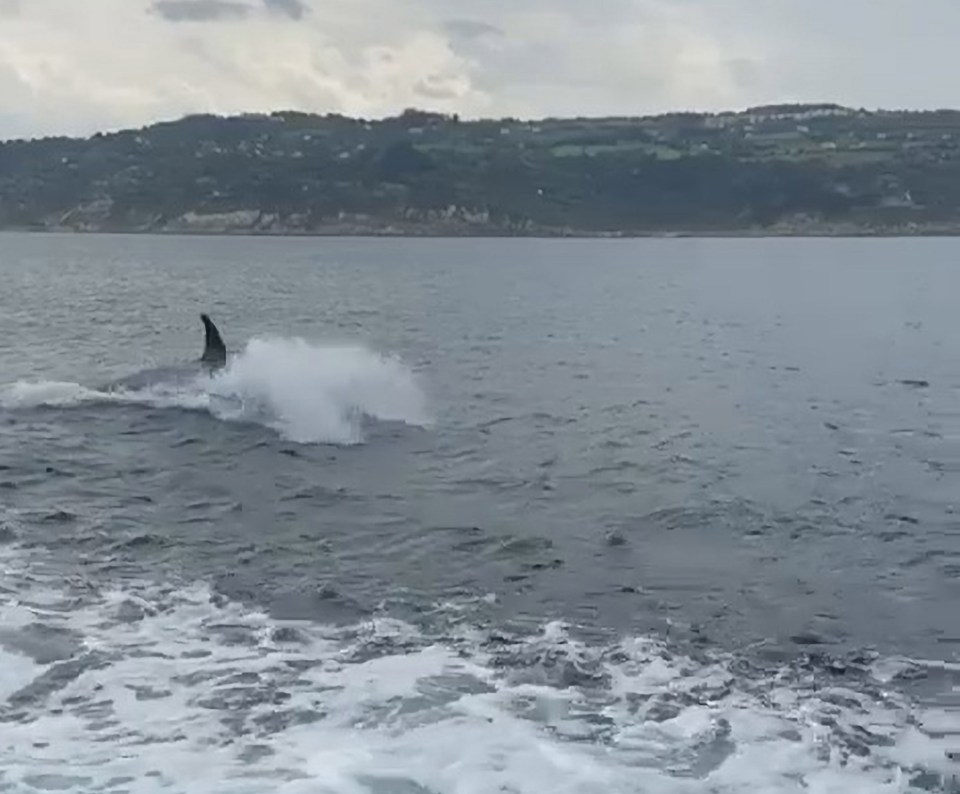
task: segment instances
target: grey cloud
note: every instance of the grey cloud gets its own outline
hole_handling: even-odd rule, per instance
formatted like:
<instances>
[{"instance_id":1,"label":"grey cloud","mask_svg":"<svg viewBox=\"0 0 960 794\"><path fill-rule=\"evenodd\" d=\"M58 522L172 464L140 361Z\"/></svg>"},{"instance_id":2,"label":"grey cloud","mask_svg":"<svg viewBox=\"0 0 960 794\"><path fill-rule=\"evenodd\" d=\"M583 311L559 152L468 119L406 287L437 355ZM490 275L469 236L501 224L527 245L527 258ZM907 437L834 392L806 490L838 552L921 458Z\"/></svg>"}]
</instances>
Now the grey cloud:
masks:
<instances>
[{"instance_id":1,"label":"grey cloud","mask_svg":"<svg viewBox=\"0 0 960 794\"><path fill-rule=\"evenodd\" d=\"M753 60L746 58L731 58L726 62L731 74L737 85L741 88L749 90L761 84L763 75L761 67L759 63Z\"/></svg>"},{"instance_id":2,"label":"grey cloud","mask_svg":"<svg viewBox=\"0 0 960 794\"><path fill-rule=\"evenodd\" d=\"M150 8L165 19L172 22L201 22L242 18L249 14L251 8L245 4L231 0L156 0Z\"/></svg>"},{"instance_id":3,"label":"grey cloud","mask_svg":"<svg viewBox=\"0 0 960 794\"><path fill-rule=\"evenodd\" d=\"M273 12L279 13L295 20L303 18L307 11L305 4L300 0L262 0L266 8Z\"/></svg>"},{"instance_id":4,"label":"grey cloud","mask_svg":"<svg viewBox=\"0 0 960 794\"><path fill-rule=\"evenodd\" d=\"M420 80L414 87L414 92L419 95L428 99L447 100L456 98L457 94L454 90L447 86L432 80Z\"/></svg>"},{"instance_id":5,"label":"grey cloud","mask_svg":"<svg viewBox=\"0 0 960 794\"><path fill-rule=\"evenodd\" d=\"M474 19L462 18L452 18L442 22L442 28L448 39L448 43L452 51L458 55L480 63L485 63L489 61L492 48L497 48L507 40L504 30L494 24Z\"/></svg>"},{"instance_id":6,"label":"grey cloud","mask_svg":"<svg viewBox=\"0 0 960 794\"><path fill-rule=\"evenodd\" d=\"M867 108L960 106L960 85L947 67L953 62L960 11L958 0L924 0L922 14L904 15L908 0L765 0L604 0L600 4L569 0L290 0L0 0L0 134L72 132L139 124L203 110L219 112L294 107L375 117L421 102L465 117L630 114L676 109L721 110L779 101L833 101ZM119 18L127 28L121 41L113 31Z\"/></svg>"},{"instance_id":7,"label":"grey cloud","mask_svg":"<svg viewBox=\"0 0 960 794\"><path fill-rule=\"evenodd\" d=\"M468 19L451 19L444 22L444 28L448 34L461 39L473 39L480 38L487 35L500 36L504 36L504 31L495 25L484 22Z\"/></svg>"}]
</instances>

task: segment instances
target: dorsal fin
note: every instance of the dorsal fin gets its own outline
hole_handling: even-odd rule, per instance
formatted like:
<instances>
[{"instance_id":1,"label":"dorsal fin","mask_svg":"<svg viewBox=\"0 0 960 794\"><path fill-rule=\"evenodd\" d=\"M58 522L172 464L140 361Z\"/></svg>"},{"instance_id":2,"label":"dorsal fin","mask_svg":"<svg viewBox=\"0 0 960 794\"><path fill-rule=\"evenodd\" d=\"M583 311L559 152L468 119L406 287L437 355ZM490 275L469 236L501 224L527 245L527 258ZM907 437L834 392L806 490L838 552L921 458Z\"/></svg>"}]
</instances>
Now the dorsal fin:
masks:
<instances>
[{"instance_id":1,"label":"dorsal fin","mask_svg":"<svg viewBox=\"0 0 960 794\"><path fill-rule=\"evenodd\" d=\"M204 363L217 367L225 366L227 354L225 345L217 328L207 314L203 313L201 316L205 330L205 344L203 353L200 360Z\"/></svg>"}]
</instances>

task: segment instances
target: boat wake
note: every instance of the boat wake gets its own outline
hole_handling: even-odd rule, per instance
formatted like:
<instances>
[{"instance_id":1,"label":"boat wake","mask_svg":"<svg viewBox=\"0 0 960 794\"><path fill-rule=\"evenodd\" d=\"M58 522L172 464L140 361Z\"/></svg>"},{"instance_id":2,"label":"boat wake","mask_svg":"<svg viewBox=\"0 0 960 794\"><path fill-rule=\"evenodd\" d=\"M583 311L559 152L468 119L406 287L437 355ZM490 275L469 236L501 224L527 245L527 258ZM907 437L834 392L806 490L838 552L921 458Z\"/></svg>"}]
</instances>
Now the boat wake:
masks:
<instances>
[{"instance_id":1,"label":"boat wake","mask_svg":"<svg viewBox=\"0 0 960 794\"><path fill-rule=\"evenodd\" d=\"M842 677L801 665L760 672L730 654L688 656L653 638L627 638L605 647L578 641L562 623L547 623L528 636L480 627L452 604L449 619L432 629L381 616L347 627L281 620L213 593L204 583L127 581L121 586L74 581L8 547L0 552L7 590L0 598L0 719L5 727L0 750L0 789L9 790L107 791L132 794L149 791L421 794L437 791L594 794L724 792L886 794L915 791L955 792L945 712L922 708L888 691L890 663L866 663L859 676Z\"/></svg>"}]
</instances>

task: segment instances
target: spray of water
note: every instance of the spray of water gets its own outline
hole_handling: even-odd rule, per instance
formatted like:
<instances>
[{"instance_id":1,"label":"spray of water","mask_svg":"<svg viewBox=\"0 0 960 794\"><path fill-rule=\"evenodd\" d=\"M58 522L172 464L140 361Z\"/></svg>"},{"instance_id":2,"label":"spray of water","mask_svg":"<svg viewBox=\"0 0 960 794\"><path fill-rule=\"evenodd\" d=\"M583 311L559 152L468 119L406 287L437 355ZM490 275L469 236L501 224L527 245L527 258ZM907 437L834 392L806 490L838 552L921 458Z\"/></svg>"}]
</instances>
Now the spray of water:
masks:
<instances>
[{"instance_id":1,"label":"spray of water","mask_svg":"<svg viewBox=\"0 0 960 794\"><path fill-rule=\"evenodd\" d=\"M212 375L196 374L186 378L165 377L141 388L93 389L77 383L52 381L18 382L0 392L0 407L15 408L112 403L206 411L225 421L255 422L272 428L285 438L298 443L356 444L363 440L364 423L371 420L427 427L429 420L425 400L412 371L400 361L377 353L359 345L320 345L296 338L255 338L222 370Z\"/></svg>"},{"instance_id":2,"label":"spray of water","mask_svg":"<svg viewBox=\"0 0 960 794\"><path fill-rule=\"evenodd\" d=\"M365 418L423 426L428 420L423 396L410 370L397 360L379 355L361 346L315 346L301 339L255 339L251 340L243 354L232 361L227 368L210 379L208 390L214 400L213 410L224 419L234 417L264 421L290 440L306 443L316 442L353 443L360 441L361 423Z\"/></svg>"}]
</instances>

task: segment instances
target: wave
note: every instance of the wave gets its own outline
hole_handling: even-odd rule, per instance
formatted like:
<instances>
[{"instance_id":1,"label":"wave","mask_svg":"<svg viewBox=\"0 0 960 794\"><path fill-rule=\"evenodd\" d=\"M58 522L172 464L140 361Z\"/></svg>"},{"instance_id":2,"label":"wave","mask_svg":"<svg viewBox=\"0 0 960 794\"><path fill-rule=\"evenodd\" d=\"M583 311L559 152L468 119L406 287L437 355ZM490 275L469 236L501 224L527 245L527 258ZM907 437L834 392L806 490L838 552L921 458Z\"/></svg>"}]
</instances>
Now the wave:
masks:
<instances>
[{"instance_id":1,"label":"wave","mask_svg":"<svg viewBox=\"0 0 960 794\"><path fill-rule=\"evenodd\" d=\"M343 794L450 791L580 794L644 792L884 793L952 791L949 737L936 729L937 712L901 700L881 684L787 670L751 676L736 659L685 656L650 638L626 638L605 648L575 640L562 623L546 623L536 635L515 636L457 621L439 636L386 616L345 628L274 619L262 611L231 602L201 584L126 582L122 588L63 588L62 576L38 559L0 552L17 598L0 599L0 714L6 727L0 751L0 787L86 791L277 792Z\"/></svg>"},{"instance_id":2,"label":"wave","mask_svg":"<svg viewBox=\"0 0 960 794\"><path fill-rule=\"evenodd\" d=\"M311 443L355 444L362 442L364 421L370 419L424 427L430 424L425 398L412 371L396 358L384 356L359 345L320 345L297 338L251 338L243 352L231 359L226 368L214 374L192 374L187 378L165 377L139 388L94 389L79 383L58 381L18 382L0 392L0 405L7 408L58 407L105 403L203 410L222 420L255 422L273 429L290 442Z\"/></svg>"}]
</instances>

